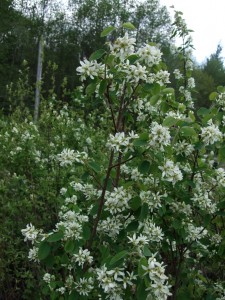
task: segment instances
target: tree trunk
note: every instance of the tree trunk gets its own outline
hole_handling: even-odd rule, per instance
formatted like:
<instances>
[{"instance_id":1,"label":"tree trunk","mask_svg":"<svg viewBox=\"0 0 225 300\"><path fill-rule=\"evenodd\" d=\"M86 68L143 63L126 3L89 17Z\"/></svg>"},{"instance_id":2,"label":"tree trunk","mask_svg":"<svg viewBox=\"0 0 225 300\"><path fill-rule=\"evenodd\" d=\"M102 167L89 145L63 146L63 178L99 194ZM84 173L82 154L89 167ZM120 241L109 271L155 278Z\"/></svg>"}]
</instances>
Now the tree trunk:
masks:
<instances>
[{"instance_id":1,"label":"tree trunk","mask_svg":"<svg viewBox=\"0 0 225 300\"><path fill-rule=\"evenodd\" d=\"M41 82L42 77L42 73L43 55L44 46L43 41L43 36L41 36L39 40L38 51L38 55L37 70L36 85L35 96L35 100L34 117L34 121L35 123L38 119L39 110L40 100Z\"/></svg>"}]
</instances>

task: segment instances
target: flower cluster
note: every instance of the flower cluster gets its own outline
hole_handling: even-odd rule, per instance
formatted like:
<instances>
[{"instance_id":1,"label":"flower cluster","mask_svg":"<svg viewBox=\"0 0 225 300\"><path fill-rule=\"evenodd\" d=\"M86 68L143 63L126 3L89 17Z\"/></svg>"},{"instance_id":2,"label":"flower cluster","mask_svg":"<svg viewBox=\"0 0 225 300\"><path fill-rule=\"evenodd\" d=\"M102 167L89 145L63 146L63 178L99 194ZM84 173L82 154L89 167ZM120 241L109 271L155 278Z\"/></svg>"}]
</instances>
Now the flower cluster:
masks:
<instances>
[{"instance_id":1,"label":"flower cluster","mask_svg":"<svg viewBox=\"0 0 225 300\"><path fill-rule=\"evenodd\" d=\"M209 120L208 122L208 126L202 128L201 136L203 141L206 145L211 145L217 142L222 140L223 136L222 132L219 129L215 124L213 124L212 120Z\"/></svg>"},{"instance_id":2,"label":"flower cluster","mask_svg":"<svg viewBox=\"0 0 225 300\"><path fill-rule=\"evenodd\" d=\"M80 74L81 78L81 80L85 80L90 77L92 79L97 76L101 75L102 74L104 70L104 66L101 64L97 63L97 61L88 61L86 58L82 63L82 61L80 62L81 66L76 69L79 74Z\"/></svg>"},{"instance_id":3,"label":"flower cluster","mask_svg":"<svg viewBox=\"0 0 225 300\"><path fill-rule=\"evenodd\" d=\"M175 165L173 161L169 160L166 160L164 165L163 166L159 166L159 168L162 172L162 178L167 181L173 183L173 186L177 181L181 181L183 177L182 173L177 165Z\"/></svg>"},{"instance_id":4,"label":"flower cluster","mask_svg":"<svg viewBox=\"0 0 225 300\"><path fill-rule=\"evenodd\" d=\"M151 125L150 129L149 140L149 146L154 148L159 149L162 151L164 150L164 147L170 145L170 142L171 138L169 129L166 127L164 127L156 122L153 122Z\"/></svg>"},{"instance_id":5,"label":"flower cluster","mask_svg":"<svg viewBox=\"0 0 225 300\"><path fill-rule=\"evenodd\" d=\"M140 60L144 62L144 63L150 67L155 66L153 65L157 65L160 63L162 55L161 51L155 46L152 46L147 44L143 47L139 48L138 52L136 53L140 56Z\"/></svg>"},{"instance_id":6,"label":"flower cluster","mask_svg":"<svg viewBox=\"0 0 225 300\"><path fill-rule=\"evenodd\" d=\"M57 158L58 162L59 160L60 166L69 166L73 165L74 162L80 163L82 164L87 160L88 156L86 152L82 152L76 151L69 149L63 149L63 150L59 155L58 153Z\"/></svg>"},{"instance_id":7,"label":"flower cluster","mask_svg":"<svg viewBox=\"0 0 225 300\"><path fill-rule=\"evenodd\" d=\"M118 187L120 188L115 188L111 193L107 193L106 195L105 206L105 210L110 212L110 214L114 215L119 213L119 214L129 208L129 204L128 203L132 196L127 190L122 187Z\"/></svg>"},{"instance_id":8,"label":"flower cluster","mask_svg":"<svg viewBox=\"0 0 225 300\"><path fill-rule=\"evenodd\" d=\"M125 37L120 37L112 44L113 43L109 43L109 46L112 54L113 54L120 58L121 61L125 60L129 55L133 54L134 50L134 45L136 41L135 38L130 38L126 32L124 36Z\"/></svg>"},{"instance_id":9,"label":"flower cluster","mask_svg":"<svg viewBox=\"0 0 225 300\"><path fill-rule=\"evenodd\" d=\"M126 136L124 132L118 132L114 135L110 134L109 137L107 144L107 146L115 151L120 152L126 152L130 150L132 151L133 149L133 140L139 137L138 136L138 135L133 132L131 132Z\"/></svg>"},{"instance_id":10,"label":"flower cluster","mask_svg":"<svg viewBox=\"0 0 225 300\"><path fill-rule=\"evenodd\" d=\"M172 295L171 294L169 290L170 286L165 283L168 279L168 278L165 274L165 266L161 263L157 262L156 257L155 259L156 254L154 254L148 259L147 266L143 265L142 266L143 270L144 270L146 275L148 275L151 283L150 284L148 289L147 290L151 293L149 294L155 297L155 299L162 300L166 300L168 296Z\"/></svg>"}]
</instances>

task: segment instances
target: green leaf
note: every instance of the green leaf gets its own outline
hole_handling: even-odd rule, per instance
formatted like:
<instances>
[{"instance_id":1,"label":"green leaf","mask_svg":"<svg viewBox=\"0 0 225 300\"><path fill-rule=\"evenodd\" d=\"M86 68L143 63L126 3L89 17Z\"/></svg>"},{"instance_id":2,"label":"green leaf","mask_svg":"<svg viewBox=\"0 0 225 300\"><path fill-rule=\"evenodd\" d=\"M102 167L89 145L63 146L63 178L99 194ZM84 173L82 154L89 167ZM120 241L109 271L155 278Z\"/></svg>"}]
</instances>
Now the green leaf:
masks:
<instances>
[{"instance_id":1,"label":"green leaf","mask_svg":"<svg viewBox=\"0 0 225 300\"><path fill-rule=\"evenodd\" d=\"M143 257L139 260L138 267L138 274L141 278L142 277L144 276L145 270L144 271L143 266L147 267L148 266L148 262L146 258L144 257Z\"/></svg>"},{"instance_id":2,"label":"green leaf","mask_svg":"<svg viewBox=\"0 0 225 300\"><path fill-rule=\"evenodd\" d=\"M93 61L91 60L96 60L101 58L106 52L104 49L100 49L91 54L90 58L89 59L89 60Z\"/></svg>"},{"instance_id":3,"label":"green leaf","mask_svg":"<svg viewBox=\"0 0 225 300\"><path fill-rule=\"evenodd\" d=\"M140 173L145 174L149 172L150 168L150 162L145 160L146 161L144 161L140 164L138 168Z\"/></svg>"},{"instance_id":4,"label":"green leaf","mask_svg":"<svg viewBox=\"0 0 225 300\"><path fill-rule=\"evenodd\" d=\"M99 89L99 95L103 95L103 94L105 91L107 87L108 83L109 82L105 79L103 79L100 84Z\"/></svg>"},{"instance_id":5,"label":"green leaf","mask_svg":"<svg viewBox=\"0 0 225 300\"><path fill-rule=\"evenodd\" d=\"M218 94L217 92L212 92L209 96L209 100L213 101L217 98Z\"/></svg>"},{"instance_id":6,"label":"green leaf","mask_svg":"<svg viewBox=\"0 0 225 300\"><path fill-rule=\"evenodd\" d=\"M173 117L170 117L170 116L166 118L165 119L162 124L162 125L166 127L170 127L176 125L178 121L178 120Z\"/></svg>"},{"instance_id":7,"label":"green leaf","mask_svg":"<svg viewBox=\"0 0 225 300\"><path fill-rule=\"evenodd\" d=\"M150 104L154 106L158 101L160 99L160 95L153 95L150 99Z\"/></svg>"},{"instance_id":8,"label":"green leaf","mask_svg":"<svg viewBox=\"0 0 225 300\"><path fill-rule=\"evenodd\" d=\"M221 162L225 162L225 147L223 147L219 149L218 154L218 161Z\"/></svg>"},{"instance_id":9,"label":"green leaf","mask_svg":"<svg viewBox=\"0 0 225 300\"><path fill-rule=\"evenodd\" d=\"M141 211L139 219L140 221L144 221L147 217L149 212L148 205L147 203L143 203L142 208L141 206Z\"/></svg>"},{"instance_id":10,"label":"green leaf","mask_svg":"<svg viewBox=\"0 0 225 300\"><path fill-rule=\"evenodd\" d=\"M87 240L90 238L91 232L90 228L89 228L88 224L84 224L86 225L83 225L83 237L86 241Z\"/></svg>"},{"instance_id":11,"label":"green leaf","mask_svg":"<svg viewBox=\"0 0 225 300\"><path fill-rule=\"evenodd\" d=\"M74 246L74 241L70 240L67 240L65 244L64 248L66 252L71 253L73 252L74 248L75 244Z\"/></svg>"},{"instance_id":12,"label":"green leaf","mask_svg":"<svg viewBox=\"0 0 225 300\"><path fill-rule=\"evenodd\" d=\"M206 108L202 107L197 111L197 115L200 116L206 116L204 115L208 114L209 110Z\"/></svg>"},{"instance_id":13,"label":"green leaf","mask_svg":"<svg viewBox=\"0 0 225 300\"><path fill-rule=\"evenodd\" d=\"M139 226L139 222L138 221L134 221L130 223L129 224L126 228L127 233L128 232L137 231L137 230Z\"/></svg>"},{"instance_id":14,"label":"green leaf","mask_svg":"<svg viewBox=\"0 0 225 300\"><path fill-rule=\"evenodd\" d=\"M135 211L141 206L141 201L140 196L139 198L138 196L133 198L129 201L129 205L132 210Z\"/></svg>"},{"instance_id":15,"label":"green leaf","mask_svg":"<svg viewBox=\"0 0 225 300\"><path fill-rule=\"evenodd\" d=\"M113 26L110 26L106 28L102 31L100 36L103 37L107 36L108 35L117 28Z\"/></svg>"},{"instance_id":16,"label":"green leaf","mask_svg":"<svg viewBox=\"0 0 225 300\"><path fill-rule=\"evenodd\" d=\"M131 30L136 30L135 26L131 23L129 22L125 22L127 23L123 23L122 26L124 28Z\"/></svg>"},{"instance_id":17,"label":"green leaf","mask_svg":"<svg viewBox=\"0 0 225 300\"><path fill-rule=\"evenodd\" d=\"M162 93L165 94L174 94L174 89L172 88L166 88L162 90Z\"/></svg>"},{"instance_id":18,"label":"green leaf","mask_svg":"<svg viewBox=\"0 0 225 300\"><path fill-rule=\"evenodd\" d=\"M148 291L146 291L146 288L144 280L141 280L141 283L138 284L137 291L137 300L146 300L148 295Z\"/></svg>"},{"instance_id":19,"label":"green leaf","mask_svg":"<svg viewBox=\"0 0 225 300\"><path fill-rule=\"evenodd\" d=\"M126 257L128 255L128 251L126 250L124 250L118 253L111 259L110 264L111 265L112 265Z\"/></svg>"},{"instance_id":20,"label":"green leaf","mask_svg":"<svg viewBox=\"0 0 225 300\"><path fill-rule=\"evenodd\" d=\"M147 245L144 245L143 252L144 255L147 256L152 256L152 254Z\"/></svg>"},{"instance_id":21,"label":"green leaf","mask_svg":"<svg viewBox=\"0 0 225 300\"><path fill-rule=\"evenodd\" d=\"M80 299L80 295L75 291L72 291L68 298L68 300L79 300Z\"/></svg>"},{"instance_id":22,"label":"green leaf","mask_svg":"<svg viewBox=\"0 0 225 300\"><path fill-rule=\"evenodd\" d=\"M49 244L45 241L41 242L41 243L38 250L38 257L40 260L44 260L50 253L51 252L51 248Z\"/></svg>"},{"instance_id":23,"label":"green leaf","mask_svg":"<svg viewBox=\"0 0 225 300\"><path fill-rule=\"evenodd\" d=\"M146 141L148 140L136 139L135 139L133 143L134 146L138 147L142 146L146 146L148 142Z\"/></svg>"},{"instance_id":24,"label":"green leaf","mask_svg":"<svg viewBox=\"0 0 225 300\"><path fill-rule=\"evenodd\" d=\"M90 215L93 216L97 214L99 206L98 204L95 204L92 208L90 212Z\"/></svg>"},{"instance_id":25,"label":"green leaf","mask_svg":"<svg viewBox=\"0 0 225 300\"><path fill-rule=\"evenodd\" d=\"M86 94L89 95L93 94L95 92L96 88L96 83L90 83L86 88Z\"/></svg>"},{"instance_id":26,"label":"green leaf","mask_svg":"<svg viewBox=\"0 0 225 300\"><path fill-rule=\"evenodd\" d=\"M100 173L101 169L100 165L94 161L92 161L88 163L88 166L97 173Z\"/></svg>"},{"instance_id":27,"label":"green leaf","mask_svg":"<svg viewBox=\"0 0 225 300\"><path fill-rule=\"evenodd\" d=\"M59 231L49 236L47 239L48 242L56 242L61 240L64 236L63 232L61 231Z\"/></svg>"},{"instance_id":28,"label":"green leaf","mask_svg":"<svg viewBox=\"0 0 225 300\"><path fill-rule=\"evenodd\" d=\"M186 137L195 136L197 135L195 130L194 129L194 128L187 126L183 126L180 130L181 135Z\"/></svg>"},{"instance_id":29,"label":"green leaf","mask_svg":"<svg viewBox=\"0 0 225 300\"><path fill-rule=\"evenodd\" d=\"M218 86L217 89L218 92L223 93L225 92L225 87L221 86Z\"/></svg>"},{"instance_id":30,"label":"green leaf","mask_svg":"<svg viewBox=\"0 0 225 300\"><path fill-rule=\"evenodd\" d=\"M139 56L135 54L131 55L126 58L129 60L130 64L134 64L139 58Z\"/></svg>"}]
</instances>

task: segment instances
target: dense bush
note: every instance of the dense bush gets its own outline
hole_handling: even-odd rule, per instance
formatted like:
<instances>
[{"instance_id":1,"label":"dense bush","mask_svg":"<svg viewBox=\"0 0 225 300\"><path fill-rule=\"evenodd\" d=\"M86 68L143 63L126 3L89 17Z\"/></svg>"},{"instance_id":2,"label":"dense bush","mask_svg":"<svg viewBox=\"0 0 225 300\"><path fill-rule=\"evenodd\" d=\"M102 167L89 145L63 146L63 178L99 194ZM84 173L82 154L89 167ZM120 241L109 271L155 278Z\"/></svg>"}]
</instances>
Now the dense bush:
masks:
<instances>
[{"instance_id":1,"label":"dense bush","mask_svg":"<svg viewBox=\"0 0 225 300\"><path fill-rule=\"evenodd\" d=\"M110 51L100 50L95 52L89 60L85 59L77 69L80 74L86 99L100 101L105 110L102 126L98 128L102 142L97 144L94 137L90 135L96 151L90 152L77 152L72 149L61 149L61 154L56 155L65 180L60 191L61 206L55 226L49 231L30 223L22 230L25 240L32 243L28 258L41 265L45 286L42 290L43 297L54 299L191 299L224 299L224 210L225 172L222 166L224 159L224 109L225 89L221 87L209 97L215 102L210 109L200 108L195 118L194 105L191 92L195 85L191 76L192 64L189 54L190 41L187 28L177 12L175 33L183 38L183 71L175 70L175 77L180 82L179 95L176 100L173 88L168 88L169 74L161 60L162 54L156 45L148 44L136 48L135 39L126 34L108 45ZM110 27L103 31L102 36L107 35L116 28ZM69 177L65 171L69 168L75 169L74 175ZM132 24L126 23L123 28L133 29Z\"/></svg>"},{"instance_id":2,"label":"dense bush","mask_svg":"<svg viewBox=\"0 0 225 300\"><path fill-rule=\"evenodd\" d=\"M176 13L174 35L179 35L183 41L179 57L183 60L182 69L174 71L174 78L179 86L177 94L169 86L169 74L162 60L162 55L157 45L151 43L137 47L131 32L107 44L108 50L97 50L77 68L82 84L71 96L71 100L66 105L52 97L42 103L40 118L35 124L26 109L18 109L10 116L2 118L0 126L0 171L1 175L0 186L1 215L0 238L1 269L0 296L5 299L149 299L209 299L224 300L224 233L224 210L225 172L223 166L225 160L224 127L225 88L221 87L210 95L211 107L195 111L192 94L195 84L192 76L192 63L189 50L191 45L189 32L180 15ZM101 33L105 37L117 28L109 27ZM123 29L133 30L133 25L125 22ZM28 243L31 247L27 257ZM18 96L26 91L18 91ZM18 89L24 88L21 84Z\"/></svg>"}]
</instances>

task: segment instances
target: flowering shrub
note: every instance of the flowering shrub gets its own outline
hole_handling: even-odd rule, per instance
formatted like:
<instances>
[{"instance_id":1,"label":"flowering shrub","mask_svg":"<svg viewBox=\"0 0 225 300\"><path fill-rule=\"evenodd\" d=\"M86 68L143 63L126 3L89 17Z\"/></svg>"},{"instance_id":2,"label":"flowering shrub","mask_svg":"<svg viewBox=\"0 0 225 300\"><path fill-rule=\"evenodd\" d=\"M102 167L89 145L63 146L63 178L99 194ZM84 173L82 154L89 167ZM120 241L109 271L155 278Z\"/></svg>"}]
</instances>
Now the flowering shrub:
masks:
<instances>
[{"instance_id":1,"label":"flowering shrub","mask_svg":"<svg viewBox=\"0 0 225 300\"><path fill-rule=\"evenodd\" d=\"M47 233L31 224L21 231L25 239L33 244L29 254L30 259L44 267L43 280L46 284L42 294L53 299L160 299L224 299L224 227L224 202L225 172L222 164L225 158L223 112L221 105L220 94L215 96L215 104L209 109L199 109L197 119L192 110L194 106L191 91L194 87L194 81L191 75L191 61L189 55L183 56L185 68L182 73L175 71L177 80L181 80L180 94L177 100L173 89L165 86L169 83L169 75L161 60L162 54L156 45L148 44L137 49L135 39L126 35L108 43L109 51L100 50L93 53L89 60L85 59L77 70L84 85L85 93L91 97L100 99L106 111L106 118L109 131L105 140L102 140L101 153L92 157L82 152L67 148L57 154L56 159L62 168L66 167L81 168L80 178L77 177L61 189L62 204L55 227ZM178 13L177 18L179 32L184 40L186 29L182 24Z\"/></svg>"}]
</instances>

